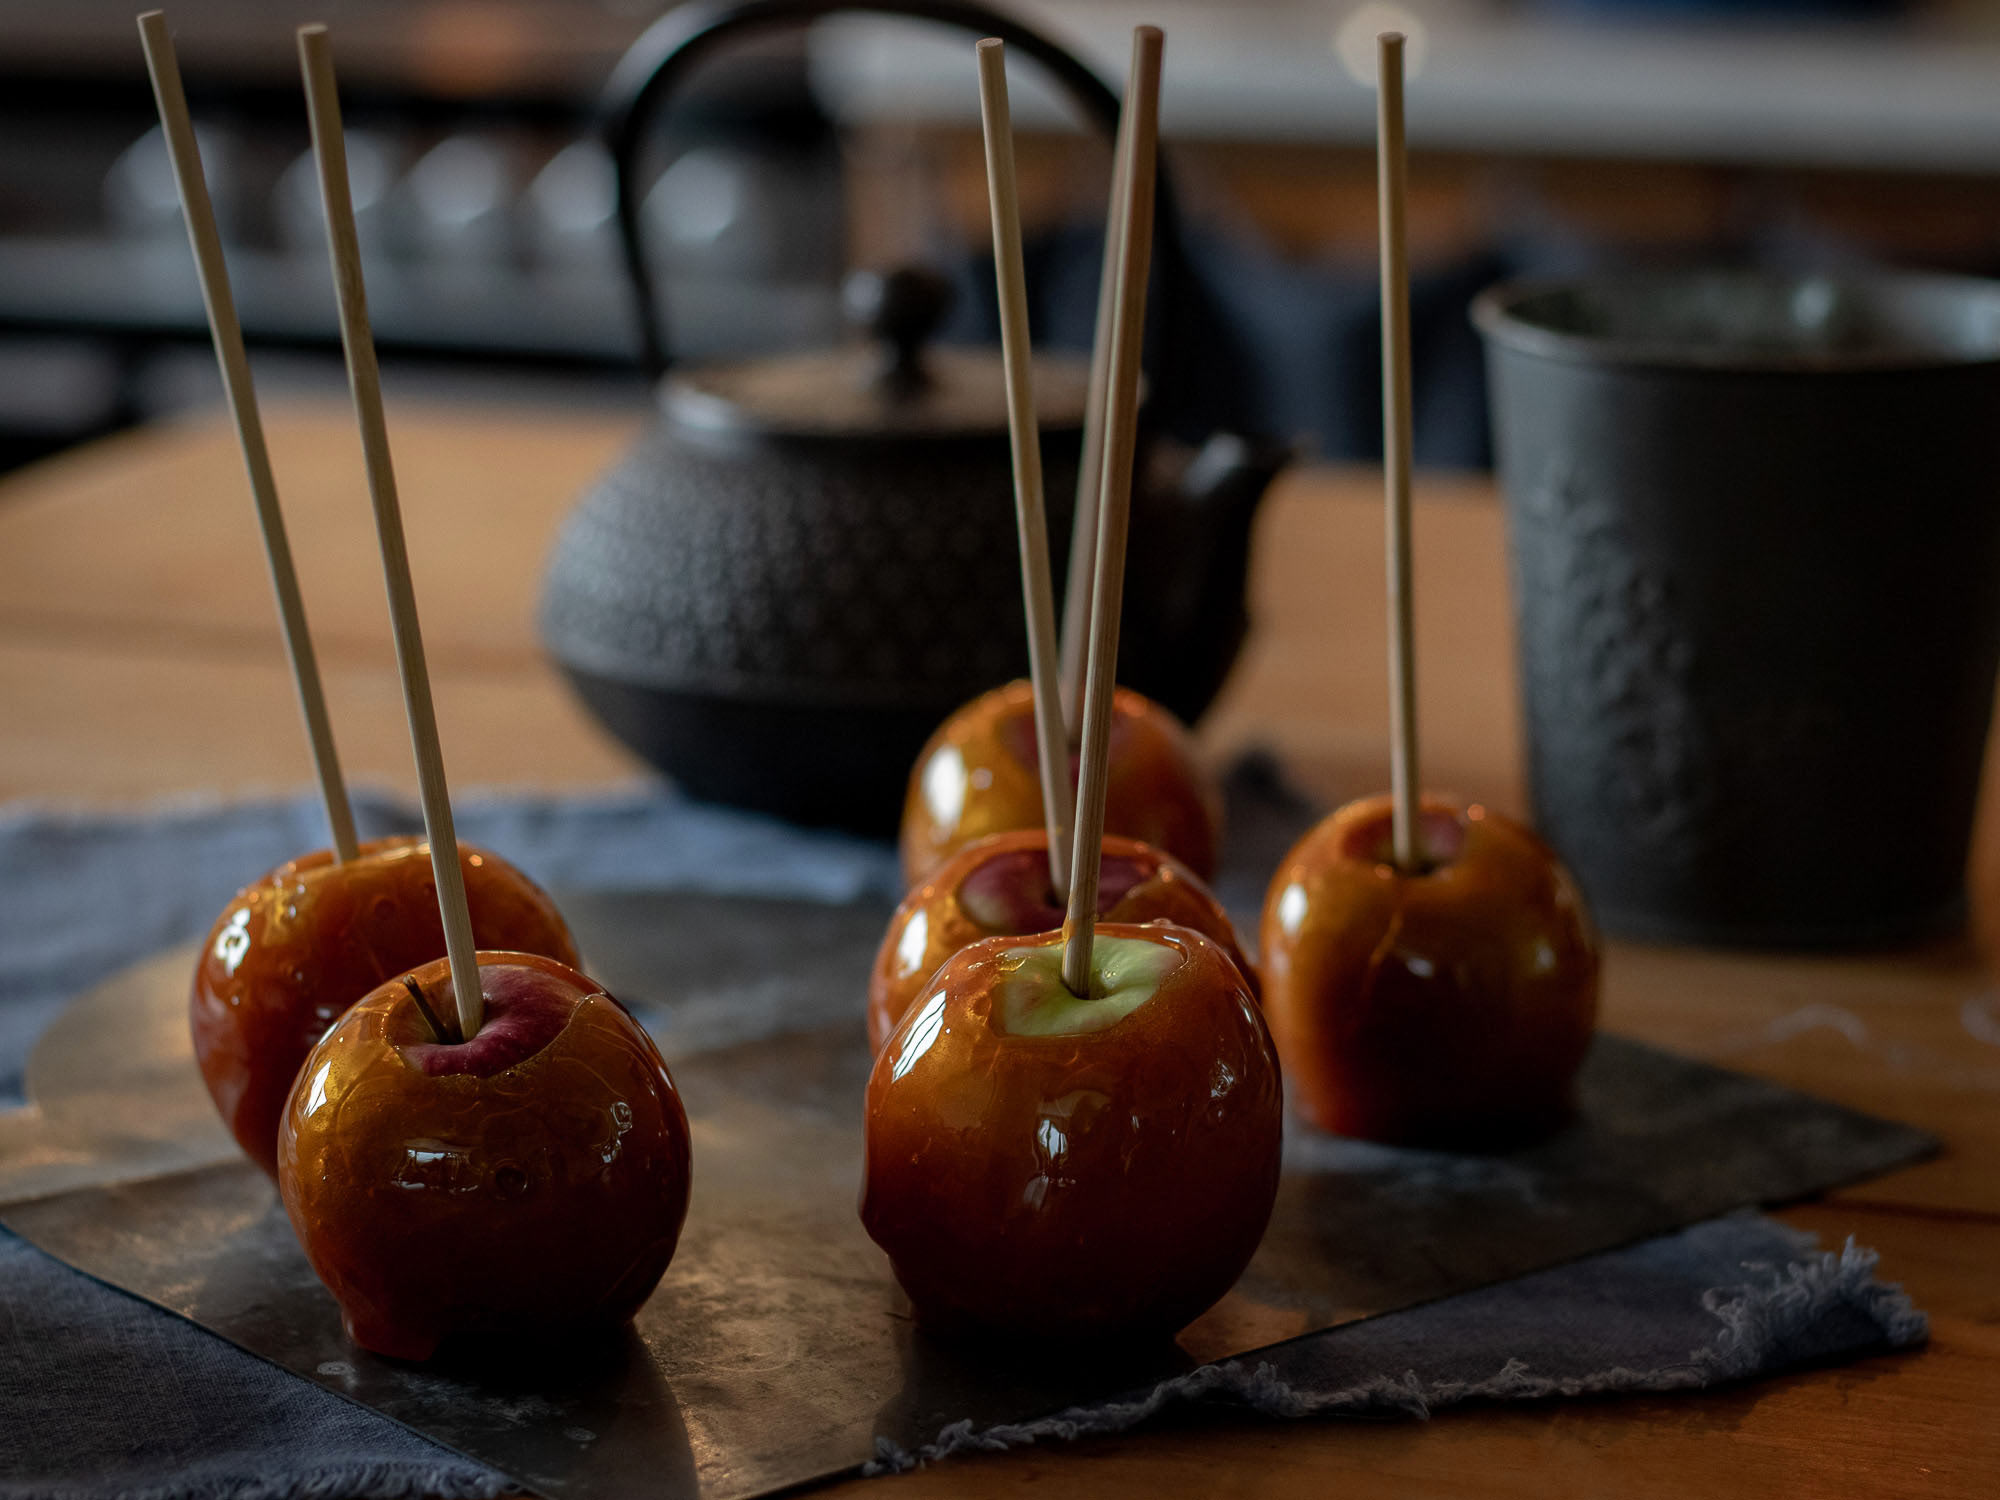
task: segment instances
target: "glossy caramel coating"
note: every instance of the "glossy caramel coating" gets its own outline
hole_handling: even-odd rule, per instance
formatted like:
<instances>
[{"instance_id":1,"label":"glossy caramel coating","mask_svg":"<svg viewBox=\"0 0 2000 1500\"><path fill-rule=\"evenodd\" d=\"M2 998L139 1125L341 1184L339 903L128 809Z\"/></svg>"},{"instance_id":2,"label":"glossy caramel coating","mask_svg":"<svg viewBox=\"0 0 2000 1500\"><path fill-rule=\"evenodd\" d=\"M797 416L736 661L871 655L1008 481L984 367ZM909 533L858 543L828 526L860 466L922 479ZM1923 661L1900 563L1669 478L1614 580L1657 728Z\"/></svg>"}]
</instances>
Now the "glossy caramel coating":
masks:
<instances>
[{"instance_id":1,"label":"glossy caramel coating","mask_svg":"<svg viewBox=\"0 0 2000 1500\"><path fill-rule=\"evenodd\" d=\"M936 1332L1037 1343L1170 1336L1225 1294L1249 1261L1268 1223L1278 1184L1282 1138L1281 1083L1271 1040L1241 974L1220 947L1186 928L1108 925L1099 938L1134 938L1165 948L1172 967L1149 1000L1106 1027L1077 1034L1035 1035L1009 1030L1004 995L1014 949L1053 948L1059 975L1060 936L986 939L954 955L878 1055L867 1092L862 1224L887 1255L922 1324Z\"/></svg>"},{"instance_id":2,"label":"glossy caramel coating","mask_svg":"<svg viewBox=\"0 0 2000 1500\"><path fill-rule=\"evenodd\" d=\"M951 715L926 744L913 769L905 799L899 846L906 885L915 886L957 851L993 833L1044 827L1031 684L1018 680L980 696ZM1222 800L1220 789L1199 761L1189 732L1168 711L1139 694L1120 687L1114 695L1104 831L1148 843L1173 855L1203 880L1214 878L1221 846ZM1073 757L1070 772L1073 786L1078 771Z\"/></svg>"},{"instance_id":3,"label":"glossy caramel coating","mask_svg":"<svg viewBox=\"0 0 2000 1500\"><path fill-rule=\"evenodd\" d=\"M1573 1112L1573 1080L1589 1044L1597 1013L1599 960L1594 930L1576 885L1547 847L1527 829L1483 808L1425 800L1420 821L1428 870L1401 874L1390 859L1390 800L1385 795L1350 803L1323 821L1288 854L1271 881L1261 924L1265 1012L1284 1065L1292 1108L1329 1132L1395 1143L1495 1148L1548 1132Z\"/></svg>"},{"instance_id":4,"label":"glossy caramel coating","mask_svg":"<svg viewBox=\"0 0 2000 1500\"><path fill-rule=\"evenodd\" d=\"M403 1359L427 1359L444 1338L461 1333L535 1342L615 1327L630 1319L658 1284L676 1248L690 1195L691 1149L686 1113L656 1047L629 1014L586 975L533 954L479 953L488 1016L473 1044L438 1044L400 976L355 1004L310 1053L287 1105L279 1140L279 1186L287 1212L317 1275L339 1302L350 1338L371 1351ZM449 962L440 959L411 974L437 1016L453 1013Z\"/></svg>"},{"instance_id":5,"label":"glossy caramel coating","mask_svg":"<svg viewBox=\"0 0 2000 1500\"><path fill-rule=\"evenodd\" d=\"M387 979L441 956L446 950L427 841L420 838L400 837L366 841L356 859L342 864L325 849L280 866L238 892L221 913L202 948L191 983L189 1013L196 1060L219 1113L246 1154L268 1173L275 1174L277 1130L286 1098L304 1057L347 1008ZM515 867L494 854L461 844L461 863L476 942L483 948L536 953L573 966L578 958L568 928L547 895Z\"/></svg>"},{"instance_id":6,"label":"glossy caramel coating","mask_svg":"<svg viewBox=\"0 0 2000 1500\"><path fill-rule=\"evenodd\" d=\"M944 961L969 944L987 937L1032 935L1060 929L1066 914L1055 898L1048 872L1046 833L1039 828L996 834L960 850L907 894L891 919L871 971L868 992L869 1043L877 1051ZM1166 921L1196 930L1220 945L1245 976L1254 997L1258 986L1256 971L1244 955L1232 922L1205 885L1173 857L1134 839L1105 836L1098 894L1098 921L1125 924Z\"/></svg>"}]
</instances>

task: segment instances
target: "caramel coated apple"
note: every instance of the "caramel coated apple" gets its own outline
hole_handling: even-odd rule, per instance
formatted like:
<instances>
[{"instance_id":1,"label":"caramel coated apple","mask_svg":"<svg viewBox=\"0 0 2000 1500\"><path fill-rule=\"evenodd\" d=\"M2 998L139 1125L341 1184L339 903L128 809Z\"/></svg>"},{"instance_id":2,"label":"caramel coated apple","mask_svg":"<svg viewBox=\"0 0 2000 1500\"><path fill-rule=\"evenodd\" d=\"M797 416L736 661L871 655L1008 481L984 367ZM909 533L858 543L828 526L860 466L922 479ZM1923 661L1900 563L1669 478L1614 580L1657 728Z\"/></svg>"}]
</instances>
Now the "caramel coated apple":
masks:
<instances>
[{"instance_id":1,"label":"caramel coated apple","mask_svg":"<svg viewBox=\"0 0 2000 1500\"><path fill-rule=\"evenodd\" d=\"M282 865L238 892L218 918L201 951L191 985L189 1015L196 1059L220 1115L248 1157L275 1175L278 1126L287 1095L307 1053L349 1006L388 979L441 956L446 950L427 841L403 837L367 841L356 859L340 864L324 849ZM569 931L549 897L507 860L461 844L461 863L476 942L484 948L535 953L572 966L578 959Z\"/></svg>"},{"instance_id":2,"label":"caramel coated apple","mask_svg":"<svg viewBox=\"0 0 2000 1500\"><path fill-rule=\"evenodd\" d=\"M454 1334L539 1342L616 1327L630 1319L656 1287L675 1252L692 1183L690 1137L683 1105L655 1046L624 1008L583 973L534 954L479 953L485 1019L477 1034L465 1042L436 1040L408 986L418 985L435 1015L454 1012L449 962L442 959L384 984L352 1007L310 1053L289 1098L279 1139L278 1180L285 1208L316 1273L339 1302L349 1337L374 1353L420 1361Z\"/></svg>"},{"instance_id":3,"label":"caramel coated apple","mask_svg":"<svg viewBox=\"0 0 2000 1500\"><path fill-rule=\"evenodd\" d=\"M1530 1138L1554 1128L1572 1113L1573 1080L1589 1045L1597 1011L1599 960L1594 931L1577 887L1552 853L1528 829L1483 808L1425 800L1419 821L1424 870L1399 872L1390 856L1391 801L1385 796L1350 803L1322 822L1287 855L1271 882L1261 924L1265 1013L1283 1063L1293 1108L1322 1129L1390 1143L1492 1147Z\"/></svg>"},{"instance_id":4,"label":"caramel coated apple","mask_svg":"<svg viewBox=\"0 0 2000 1500\"><path fill-rule=\"evenodd\" d=\"M900 844L905 884L915 886L957 851L993 833L1044 826L1031 685L1024 680L988 692L957 711L930 737L913 768L905 801ZM1215 875L1221 840L1222 801L1219 789L1198 760L1189 733L1170 713L1140 694L1120 688L1114 696L1104 830L1148 843L1174 856L1205 881Z\"/></svg>"},{"instance_id":5,"label":"caramel coated apple","mask_svg":"<svg viewBox=\"0 0 2000 1500\"><path fill-rule=\"evenodd\" d=\"M1044 1344L1171 1335L1224 1295L1248 1263L1268 1223L1278 1185L1282 1129L1281 1083L1272 1043L1242 975L1220 947L1188 929L1157 924L1097 928L1091 995L1079 998L1062 984L1060 935L983 939L948 960L878 1055L867 1091L862 1224L886 1253L921 1322L934 1331Z\"/></svg>"},{"instance_id":6,"label":"caramel coated apple","mask_svg":"<svg viewBox=\"0 0 2000 1500\"><path fill-rule=\"evenodd\" d=\"M945 960L969 944L987 937L1036 935L1061 928L1065 915L1050 880L1046 833L1039 828L996 834L960 850L906 895L890 922L869 979L868 1021L871 1046L878 1050ZM1238 966L1255 996L1258 982L1227 915L1204 884L1176 859L1138 840L1107 836L1103 841L1097 908L1098 921L1128 924L1165 921L1193 929L1216 942Z\"/></svg>"}]
</instances>

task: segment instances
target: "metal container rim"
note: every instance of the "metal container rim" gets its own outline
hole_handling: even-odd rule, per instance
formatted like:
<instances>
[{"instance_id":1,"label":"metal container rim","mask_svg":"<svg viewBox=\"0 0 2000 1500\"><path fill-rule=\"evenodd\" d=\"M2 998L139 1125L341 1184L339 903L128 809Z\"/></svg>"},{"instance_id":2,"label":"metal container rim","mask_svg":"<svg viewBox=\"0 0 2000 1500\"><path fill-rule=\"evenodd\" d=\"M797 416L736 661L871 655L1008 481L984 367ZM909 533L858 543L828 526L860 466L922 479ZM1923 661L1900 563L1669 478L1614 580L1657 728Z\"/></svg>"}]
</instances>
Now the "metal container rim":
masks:
<instances>
[{"instance_id":1,"label":"metal container rim","mask_svg":"<svg viewBox=\"0 0 2000 1500\"><path fill-rule=\"evenodd\" d=\"M1830 375L2000 368L2000 281L1945 273L1886 271L1807 273L1708 269L1689 271L1645 271L1511 279L1482 291L1470 305L1470 319L1489 346L1563 363L1732 375L1756 373ZM1796 341L1732 342L1668 333L1654 335L1574 326L1609 306L1679 299L1688 306L1701 299L1764 299L1770 307L1842 309L1888 337L1876 343L1811 342L1806 330L1795 326Z\"/></svg>"}]
</instances>

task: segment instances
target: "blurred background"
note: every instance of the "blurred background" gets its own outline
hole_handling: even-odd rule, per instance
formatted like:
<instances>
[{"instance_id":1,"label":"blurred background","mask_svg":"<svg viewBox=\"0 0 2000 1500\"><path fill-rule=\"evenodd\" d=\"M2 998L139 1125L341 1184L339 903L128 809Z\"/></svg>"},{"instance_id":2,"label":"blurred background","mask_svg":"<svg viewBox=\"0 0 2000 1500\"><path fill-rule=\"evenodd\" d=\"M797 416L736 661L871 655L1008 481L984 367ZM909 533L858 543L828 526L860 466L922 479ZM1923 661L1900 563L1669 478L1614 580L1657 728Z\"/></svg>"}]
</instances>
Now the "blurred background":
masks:
<instances>
[{"instance_id":1,"label":"blurred background","mask_svg":"<svg viewBox=\"0 0 2000 1500\"><path fill-rule=\"evenodd\" d=\"M1012 7L1116 80L1136 21L1168 29L1165 123L1193 269L1187 360L1202 373L1190 422L1298 437L1324 458L1371 458L1378 447L1371 38L1391 26L1409 32L1418 459L1476 468L1488 462L1479 350L1463 314L1471 293L1504 274L1703 259L1806 268L1878 263L2000 274L2000 0L1014 0ZM341 386L333 308L290 32L302 20L334 24L375 329L397 387L640 409L648 393L613 225L611 165L592 135L594 104L614 62L663 7L643 0L181 0L170 8L244 320L266 392ZM718 56L660 126L640 169L648 240L679 357L822 345L842 336L839 285L847 269L927 263L962 283L952 333L990 338L994 320L971 48L964 37L908 22L846 16ZM0 0L0 468L219 395L201 307L127 0ZM1021 70L1015 94L1039 339L1088 344L1109 151Z\"/></svg>"}]
</instances>

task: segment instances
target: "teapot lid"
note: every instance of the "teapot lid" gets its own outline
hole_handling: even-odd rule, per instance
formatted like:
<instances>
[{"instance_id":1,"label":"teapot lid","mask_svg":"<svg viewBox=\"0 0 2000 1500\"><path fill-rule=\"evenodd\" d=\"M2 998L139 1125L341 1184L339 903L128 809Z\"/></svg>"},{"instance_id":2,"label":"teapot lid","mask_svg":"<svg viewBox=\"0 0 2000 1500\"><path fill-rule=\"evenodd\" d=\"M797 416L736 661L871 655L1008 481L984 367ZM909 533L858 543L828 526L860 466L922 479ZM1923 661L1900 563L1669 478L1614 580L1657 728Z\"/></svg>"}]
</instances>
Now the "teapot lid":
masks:
<instances>
[{"instance_id":1,"label":"teapot lid","mask_svg":"<svg viewBox=\"0 0 2000 1500\"><path fill-rule=\"evenodd\" d=\"M872 438L877 437L966 437L1004 434L1008 429L1006 381L999 348L927 347L929 338L950 308L952 285L932 272L906 269L885 274L861 271L849 277L842 297L850 317L872 333L875 344L703 365L673 371L662 385L662 403L676 425L700 431L758 437ZM1077 429L1083 426L1090 360L1073 354L1037 354L1033 362L1036 415L1043 430Z\"/></svg>"}]
</instances>

